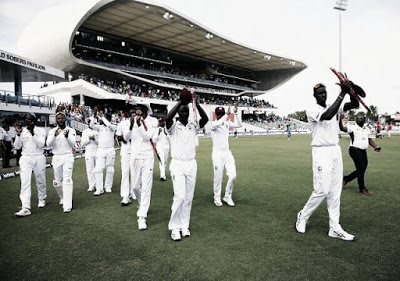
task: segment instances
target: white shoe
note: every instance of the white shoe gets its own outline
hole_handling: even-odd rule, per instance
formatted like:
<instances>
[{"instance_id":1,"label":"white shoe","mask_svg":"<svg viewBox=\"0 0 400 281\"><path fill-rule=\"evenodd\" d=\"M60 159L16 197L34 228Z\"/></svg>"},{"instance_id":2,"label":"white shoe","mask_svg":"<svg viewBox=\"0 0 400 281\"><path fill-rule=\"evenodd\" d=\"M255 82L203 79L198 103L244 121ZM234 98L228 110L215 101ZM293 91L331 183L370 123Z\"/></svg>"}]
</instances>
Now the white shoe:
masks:
<instances>
[{"instance_id":1,"label":"white shoe","mask_svg":"<svg viewBox=\"0 0 400 281\"><path fill-rule=\"evenodd\" d=\"M133 193L128 196L133 200L136 200L137 199L135 194Z\"/></svg>"},{"instance_id":2,"label":"white shoe","mask_svg":"<svg viewBox=\"0 0 400 281\"><path fill-rule=\"evenodd\" d=\"M64 213L68 213L71 212L72 208L67 208L69 209L64 209L63 211Z\"/></svg>"},{"instance_id":3,"label":"white shoe","mask_svg":"<svg viewBox=\"0 0 400 281\"><path fill-rule=\"evenodd\" d=\"M190 237L190 232L188 228L183 228L185 229L181 229L182 236L185 237Z\"/></svg>"},{"instance_id":4,"label":"white shoe","mask_svg":"<svg viewBox=\"0 0 400 281\"><path fill-rule=\"evenodd\" d=\"M127 197L123 197L123 198L120 204L123 206L127 206L130 202L131 203L130 199Z\"/></svg>"},{"instance_id":5,"label":"white shoe","mask_svg":"<svg viewBox=\"0 0 400 281\"><path fill-rule=\"evenodd\" d=\"M172 240L176 241L180 241L181 240L181 236L180 231L179 229L173 229L171 232L171 236Z\"/></svg>"},{"instance_id":6,"label":"white shoe","mask_svg":"<svg viewBox=\"0 0 400 281\"><path fill-rule=\"evenodd\" d=\"M219 207L223 206L223 202L222 204L221 199L214 199L214 202L215 206Z\"/></svg>"},{"instance_id":7,"label":"white shoe","mask_svg":"<svg viewBox=\"0 0 400 281\"><path fill-rule=\"evenodd\" d=\"M91 192L95 191L95 188L94 187L90 187L86 190L89 192Z\"/></svg>"},{"instance_id":8,"label":"white shoe","mask_svg":"<svg viewBox=\"0 0 400 281\"><path fill-rule=\"evenodd\" d=\"M112 189L105 189L106 194L107 193L111 193L112 191Z\"/></svg>"},{"instance_id":9,"label":"white shoe","mask_svg":"<svg viewBox=\"0 0 400 281\"><path fill-rule=\"evenodd\" d=\"M137 223L138 221L138 229L141 230L146 230L147 228L146 219L143 217L139 217Z\"/></svg>"},{"instance_id":10,"label":"white shoe","mask_svg":"<svg viewBox=\"0 0 400 281\"><path fill-rule=\"evenodd\" d=\"M24 217L30 215L31 215L31 211L30 210L26 208L22 208L21 210L15 213L15 216L18 217Z\"/></svg>"},{"instance_id":11,"label":"white shoe","mask_svg":"<svg viewBox=\"0 0 400 281\"><path fill-rule=\"evenodd\" d=\"M41 208L45 207L46 203L47 202L43 199L39 199L38 206L40 208Z\"/></svg>"},{"instance_id":12,"label":"white shoe","mask_svg":"<svg viewBox=\"0 0 400 281\"><path fill-rule=\"evenodd\" d=\"M63 205L63 199L60 199L59 201L59 205Z\"/></svg>"},{"instance_id":13,"label":"white shoe","mask_svg":"<svg viewBox=\"0 0 400 281\"><path fill-rule=\"evenodd\" d=\"M348 233L342 229L336 230L330 229L328 235L328 236L334 238L338 238L347 241L353 241L355 237L355 236Z\"/></svg>"},{"instance_id":14,"label":"white shoe","mask_svg":"<svg viewBox=\"0 0 400 281\"><path fill-rule=\"evenodd\" d=\"M299 211L297 215L296 228L297 232L301 233L305 233L306 231L306 225L307 221L302 217L301 210L300 213Z\"/></svg>"},{"instance_id":15,"label":"white shoe","mask_svg":"<svg viewBox=\"0 0 400 281\"><path fill-rule=\"evenodd\" d=\"M230 206L233 207L235 206L235 204L232 199L233 198L224 197L223 200L225 202Z\"/></svg>"},{"instance_id":16,"label":"white shoe","mask_svg":"<svg viewBox=\"0 0 400 281\"><path fill-rule=\"evenodd\" d=\"M99 196L105 192L102 190L97 190L94 192L94 196Z\"/></svg>"}]
</instances>

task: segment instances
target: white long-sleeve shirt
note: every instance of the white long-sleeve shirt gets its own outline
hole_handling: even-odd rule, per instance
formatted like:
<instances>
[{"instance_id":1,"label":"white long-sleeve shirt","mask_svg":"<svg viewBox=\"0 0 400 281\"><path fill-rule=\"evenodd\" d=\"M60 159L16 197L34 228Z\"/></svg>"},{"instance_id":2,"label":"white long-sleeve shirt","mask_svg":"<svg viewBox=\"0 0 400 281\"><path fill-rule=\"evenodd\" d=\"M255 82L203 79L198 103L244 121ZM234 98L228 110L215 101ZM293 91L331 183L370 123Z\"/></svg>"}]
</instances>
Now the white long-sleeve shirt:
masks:
<instances>
[{"instance_id":1,"label":"white long-sleeve shirt","mask_svg":"<svg viewBox=\"0 0 400 281\"><path fill-rule=\"evenodd\" d=\"M115 132L116 136L120 136L124 137L124 129L127 130L129 130L130 123L130 119L127 118L123 120L117 125L116 134ZM130 153L131 147L131 142L127 139L124 138L125 142L121 141L120 143L121 149L121 153Z\"/></svg>"},{"instance_id":2,"label":"white long-sleeve shirt","mask_svg":"<svg viewBox=\"0 0 400 281\"><path fill-rule=\"evenodd\" d=\"M18 149L22 148L22 156L28 156L39 155L43 154L43 148L45 144L45 130L36 126L35 126L33 132L34 130L34 135L32 136L30 132L27 128L23 128L23 129L20 136L17 135L15 139L14 146L17 150Z\"/></svg>"},{"instance_id":3,"label":"white long-sleeve shirt","mask_svg":"<svg viewBox=\"0 0 400 281\"><path fill-rule=\"evenodd\" d=\"M89 126L94 130L98 131L98 148L113 148L114 146L114 135L117 126L112 124L104 117L102 117L103 125L95 124L94 123L94 119L92 119Z\"/></svg>"},{"instance_id":4,"label":"white long-sleeve shirt","mask_svg":"<svg viewBox=\"0 0 400 281\"><path fill-rule=\"evenodd\" d=\"M153 158L154 156L153 152L153 148L150 141L154 136L155 133L158 126L158 122L156 118L148 116L143 120L145 122L147 129L146 131L142 122L140 127L135 120L132 130L130 130L130 126L124 129L124 133L123 135L125 140L131 140L131 155L136 159L144 159Z\"/></svg>"},{"instance_id":5,"label":"white long-sleeve shirt","mask_svg":"<svg viewBox=\"0 0 400 281\"><path fill-rule=\"evenodd\" d=\"M57 136L55 136L55 134L56 130L60 128L58 127L54 128L49 131L48 137L46 142L47 146L53 147L52 148L52 153L55 155L70 154L72 153L72 149L76 143L76 130L67 126L65 128L61 130ZM65 137L65 133L68 129L68 137Z\"/></svg>"},{"instance_id":6,"label":"white long-sleeve shirt","mask_svg":"<svg viewBox=\"0 0 400 281\"><path fill-rule=\"evenodd\" d=\"M225 115L220 118L220 119L210 122L211 134L212 139L213 143L213 151L229 151L229 140L228 142L229 134L229 129L232 128L238 128L242 127L242 123L240 119L236 113L234 116L234 122L227 120L228 116L229 115Z\"/></svg>"},{"instance_id":7,"label":"white long-sleeve shirt","mask_svg":"<svg viewBox=\"0 0 400 281\"><path fill-rule=\"evenodd\" d=\"M98 146L98 132L90 128L86 128L82 133L81 143L83 147L84 146L86 151L96 151ZM94 136L94 140L90 139L90 138Z\"/></svg>"},{"instance_id":8,"label":"white long-sleeve shirt","mask_svg":"<svg viewBox=\"0 0 400 281\"><path fill-rule=\"evenodd\" d=\"M156 142L157 148L167 149L170 147L169 140L169 136L167 133L167 132L166 128L162 127L158 127L155 134L154 141ZM161 128L161 133L160 131Z\"/></svg>"}]
</instances>

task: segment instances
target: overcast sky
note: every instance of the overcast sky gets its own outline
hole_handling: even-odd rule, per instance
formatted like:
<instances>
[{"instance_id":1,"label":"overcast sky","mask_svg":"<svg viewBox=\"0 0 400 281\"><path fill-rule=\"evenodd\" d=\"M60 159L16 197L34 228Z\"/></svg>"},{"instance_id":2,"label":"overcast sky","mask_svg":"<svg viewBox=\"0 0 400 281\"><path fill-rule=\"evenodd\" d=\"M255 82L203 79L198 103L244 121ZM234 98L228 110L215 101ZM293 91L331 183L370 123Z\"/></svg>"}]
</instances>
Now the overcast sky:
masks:
<instances>
[{"instance_id":1,"label":"overcast sky","mask_svg":"<svg viewBox=\"0 0 400 281\"><path fill-rule=\"evenodd\" d=\"M337 79L328 67L339 68L339 20L338 11L334 9L335 1L329 0L205 0L198 1L179 0L159 0L223 36L257 49L302 61L309 67L280 87L267 93L264 98L277 106L283 114L305 109L315 102L312 93L313 85L321 81L328 86L328 101L333 102L339 91L339 87L335 85ZM377 106L380 113L393 113L400 110L400 73L399 69L400 57L400 0L349 0L347 11L342 13L342 68L354 82L362 86L368 95L364 100L367 104ZM35 15L43 9L60 4L66 0L0 0L0 48L18 54L16 46L19 34ZM85 0L68 0L70 2L79 2ZM4 84L0 84L0 89L6 88Z\"/></svg>"}]
</instances>

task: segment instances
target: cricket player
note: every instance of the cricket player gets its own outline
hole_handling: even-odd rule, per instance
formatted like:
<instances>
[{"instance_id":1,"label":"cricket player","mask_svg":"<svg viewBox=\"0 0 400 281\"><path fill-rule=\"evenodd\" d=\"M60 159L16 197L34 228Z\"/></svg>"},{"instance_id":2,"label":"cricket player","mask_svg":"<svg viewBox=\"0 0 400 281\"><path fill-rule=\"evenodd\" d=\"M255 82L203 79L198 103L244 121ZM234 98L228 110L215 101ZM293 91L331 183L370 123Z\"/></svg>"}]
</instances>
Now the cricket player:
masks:
<instances>
[{"instance_id":1,"label":"cricket player","mask_svg":"<svg viewBox=\"0 0 400 281\"><path fill-rule=\"evenodd\" d=\"M127 206L131 202L130 199L131 193L130 195L131 190L130 177L130 170L131 152L130 141L124 139L123 134L124 128L129 128L130 124L130 118L123 117L120 123L117 125L116 134L118 141L121 147L120 151L121 169L121 178L120 195L122 199L120 204L123 206ZM131 109L128 116L135 114L135 110Z\"/></svg>"},{"instance_id":2,"label":"cricket player","mask_svg":"<svg viewBox=\"0 0 400 281\"><path fill-rule=\"evenodd\" d=\"M150 205L153 178L154 156L154 151L155 145L152 139L154 136L158 123L157 119L149 115L152 114L152 110L149 104L137 104L135 108L135 115L132 115L130 119L130 126L124 130L124 140L131 140L131 160L130 164L131 168L131 182L133 189L133 191L138 201L139 207L137 212L138 222L138 229L143 230L147 229L147 222L146 224L147 215Z\"/></svg>"},{"instance_id":3,"label":"cricket player","mask_svg":"<svg viewBox=\"0 0 400 281\"><path fill-rule=\"evenodd\" d=\"M214 176L213 187L214 185L214 202L215 206L219 207L223 205L221 201L221 193L224 167L225 168L228 179L223 200L227 204L232 207L236 206L232 198L233 187L236 176L236 171L235 160L229 148L229 132L230 128L238 128L242 127L242 123L237 113L237 106L235 106L233 111L234 115L234 120L233 122L228 119L231 112L229 107L228 111L225 115L225 110L222 106L215 109L216 120L210 123L212 140L213 144L212 157Z\"/></svg>"},{"instance_id":4,"label":"cricket player","mask_svg":"<svg viewBox=\"0 0 400 281\"><path fill-rule=\"evenodd\" d=\"M98 145L98 132L89 127L82 131L81 145L82 144L85 148L85 159L86 169L88 181L88 192L92 192L95 191L95 172L96 156Z\"/></svg>"},{"instance_id":5,"label":"cricket player","mask_svg":"<svg viewBox=\"0 0 400 281\"><path fill-rule=\"evenodd\" d=\"M346 94L350 92L349 86L352 84L348 80L345 84L341 84L341 92L332 105L326 105L327 94L325 85L320 83L315 85L313 91L317 104L313 109L307 110L307 115L312 133L312 162L314 190L304 207L297 215L296 230L300 233L305 233L307 221L312 214L325 199L327 200L327 207L329 215L329 224L330 228L328 234L329 237L350 241L354 240L354 236L344 231L339 223L340 211L340 199L342 188L343 170L342 155L338 135L338 113L359 107L358 101L350 94L351 102L341 105Z\"/></svg>"},{"instance_id":6,"label":"cricket player","mask_svg":"<svg viewBox=\"0 0 400 281\"><path fill-rule=\"evenodd\" d=\"M54 174L53 186L54 186L60 199L60 204L62 201L64 213L69 213L72 209L73 187L73 181L72 179L74 160L72 149L76 142L76 133L75 129L66 126L66 115L62 112L58 112L56 115L56 122L58 126L50 130L48 136L46 144L50 147L52 147L53 158L52 159L52 163Z\"/></svg>"},{"instance_id":7,"label":"cricket player","mask_svg":"<svg viewBox=\"0 0 400 281\"><path fill-rule=\"evenodd\" d=\"M170 145L169 142L169 137L166 130L165 125L165 118L161 118L159 122L159 126L156 132L156 143L157 141L156 147L160 157L161 161L159 161L160 179L162 181L166 181L166 168L168 160L169 154Z\"/></svg>"},{"instance_id":8,"label":"cricket player","mask_svg":"<svg viewBox=\"0 0 400 281\"><path fill-rule=\"evenodd\" d=\"M198 124L189 120L189 109L188 105L183 105L181 100L176 104L167 115L166 123L166 127L170 136L171 154L172 159L170 163L170 170L174 193L170 220L167 228L171 231L171 238L175 241L181 240L181 232L183 237L190 237L189 227L191 210L195 187L197 171L196 152L196 148L198 145L197 130L204 127L209 120L204 110L200 106L196 95L193 92L193 97L195 101L195 105L201 118ZM174 117L178 113L179 117L179 121L174 121Z\"/></svg>"},{"instance_id":9,"label":"cricket player","mask_svg":"<svg viewBox=\"0 0 400 281\"><path fill-rule=\"evenodd\" d=\"M31 215L31 176L33 171L38 192L39 203L37 207L41 208L45 207L45 200L47 196L46 189L46 181L45 170L46 160L43 152L43 148L45 144L45 130L36 126L36 115L33 113L28 113L25 117L25 123L26 127L22 128L19 122L15 124L16 136L13 146L17 149L22 149L22 155L19 162L20 168L20 175L21 183L20 198L22 205L21 210L15 213L15 216L20 217Z\"/></svg>"},{"instance_id":10,"label":"cricket player","mask_svg":"<svg viewBox=\"0 0 400 281\"><path fill-rule=\"evenodd\" d=\"M97 115L97 110L94 117L91 121L89 127L98 132L98 148L96 154L95 180L96 190L93 195L98 196L103 194L105 189L105 193L111 193L112 189L114 172L115 157L114 140L114 134L116 130L116 125L110 123L105 117L101 110ZM103 172L105 168L106 170L105 184L103 178ZM95 119L98 114L99 120L98 124L95 123Z\"/></svg>"},{"instance_id":11,"label":"cricket player","mask_svg":"<svg viewBox=\"0 0 400 281\"><path fill-rule=\"evenodd\" d=\"M4 124L3 128L4 130L2 134L0 136L0 144L3 150L2 157L3 165L2 163L3 168L11 168L10 164L12 148L12 137L10 133L10 128L8 124Z\"/></svg>"}]
</instances>

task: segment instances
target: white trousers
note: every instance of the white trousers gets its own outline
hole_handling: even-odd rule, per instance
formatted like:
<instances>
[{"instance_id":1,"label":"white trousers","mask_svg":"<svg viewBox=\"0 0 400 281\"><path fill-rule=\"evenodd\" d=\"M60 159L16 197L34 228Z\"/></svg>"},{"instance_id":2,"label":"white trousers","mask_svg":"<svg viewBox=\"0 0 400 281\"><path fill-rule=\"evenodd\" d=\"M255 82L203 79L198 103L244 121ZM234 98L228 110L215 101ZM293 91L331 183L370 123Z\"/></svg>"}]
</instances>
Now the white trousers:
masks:
<instances>
[{"instance_id":1,"label":"white trousers","mask_svg":"<svg viewBox=\"0 0 400 281\"><path fill-rule=\"evenodd\" d=\"M98 148L96 155L95 180L96 178L96 190L104 191L104 189L108 190L112 190L114 172L115 156L115 152L114 148ZM103 178L103 170L106 169L105 185Z\"/></svg>"},{"instance_id":2,"label":"white trousers","mask_svg":"<svg viewBox=\"0 0 400 281\"><path fill-rule=\"evenodd\" d=\"M130 178L129 179L130 173L130 166L131 156L130 152L124 151L121 148L120 152L121 168L121 175L120 196L123 197L129 197L131 191Z\"/></svg>"},{"instance_id":3,"label":"white trousers","mask_svg":"<svg viewBox=\"0 0 400 281\"><path fill-rule=\"evenodd\" d=\"M223 175L223 171L225 167L228 178L227 184L225 189L225 193L224 197L231 198L236 177L236 169L235 160L230 150L226 151L217 151L212 153L212 158L214 173L214 179L213 183L214 189L214 199L221 199L221 194Z\"/></svg>"},{"instance_id":4,"label":"white trousers","mask_svg":"<svg viewBox=\"0 0 400 281\"><path fill-rule=\"evenodd\" d=\"M70 154L54 155L52 159L52 163L54 172L54 179L53 184L55 188L60 199L63 199L63 210L72 209L72 204L73 186L72 179L74 160L73 155L71 152Z\"/></svg>"},{"instance_id":5,"label":"white trousers","mask_svg":"<svg viewBox=\"0 0 400 281\"><path fill-rule=\"evenodd\" d=\"M307 220L323 201L326 197L327 203L327 207L329 215L329 227L335 230L342 229L339 223L340 211L340 198L342 189L343 171L342 155L340 146L331 146L327 147L313 147L312 150L313 172L313 180L314 190L307 202L302 210L302 217Z\"/></svg>"},{"instance_id":6,"label":"white trousers","mask_svg":"<svg viewBox=\"0 0 400 281\"><path fill-rule=\"evenodd\" d=\"M172 206L171 209L171 215L168 227L169 230L178 229L189 228L191 210L195 187L196 181L197 167L197 163L195 159L187 161L183 161L172 159L170 165L170 170L174 193Z\"/></svg>"},{"instance_id":7,"label":"white trousers","mask_svg":"<svg viewBox=\"0 0 400 281\"><path fill-rule=\"evenodd\" d=\"M45 170L46 160L44 155L36 155L32 156L21 156L19 163L20 167L20 178L21 182L20 199L22 204L22 208L26 208L31 209L31 178L32 172L34 173L36 185L37 187L39 200L45 199L47 197L46 190L46 183Z\"/></svg>"},{"instance_id":8,"label":"white trousers","mask_svg":"<svg viewBox=\"0 0 400 281\"><path fill-rule=\"evenodd\" d=\"M85 151L85 157L86 171L88 180L88 184L89 188L94 188L95 186L95 173L96 155L96 151Z\"/></svg>"},{"instance_id":9,"label":"white trousers","mask_svg":"<svg viewBox=\"0 0 400 281\"><path fill-rule=\"evenodd\" d=\"M159 154L161 161L159 161L160 178L166 178L166 169L169 156L169 147L161 147L161 146L156 148Z\"/></svg>"},{"instance_id":10,"label":"white trousers","mask_svg":"<svg viewBox=\"0 0 400 281\"><path fill-rule=\"evenodd\" d=\"M151 197L153 178L154 158L139 159L131 158L131 182L133 189L133 191L138 201L139 207L137 214L138 217L147 217L148 209L149 211Z\"/></svg>"}]
</instances>

